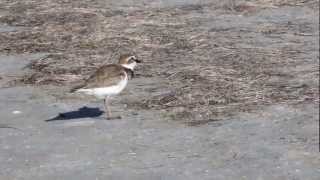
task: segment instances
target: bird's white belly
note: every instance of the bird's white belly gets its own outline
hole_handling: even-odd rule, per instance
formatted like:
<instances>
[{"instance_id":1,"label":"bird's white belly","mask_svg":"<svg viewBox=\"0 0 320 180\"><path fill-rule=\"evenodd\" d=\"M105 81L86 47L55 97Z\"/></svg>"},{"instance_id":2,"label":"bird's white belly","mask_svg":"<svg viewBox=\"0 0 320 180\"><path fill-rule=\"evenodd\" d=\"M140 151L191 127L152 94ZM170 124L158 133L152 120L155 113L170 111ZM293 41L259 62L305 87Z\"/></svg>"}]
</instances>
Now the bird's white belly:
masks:
<instances>
[{"instance_id":1,"label":"bird's white belly","mask_svg":"<svg viewBox=\"0 0 320 180\"><path fill-rule=\"evenodd\" d=\"M122 80L116 85L112 86L98 88L84 89L80 89L76 92L81 92L86 94L88 95L92 95L100 99L104 99L105 97L119 94L126 86L128 81L127 77Z\"/></svg>"}]
</instances>

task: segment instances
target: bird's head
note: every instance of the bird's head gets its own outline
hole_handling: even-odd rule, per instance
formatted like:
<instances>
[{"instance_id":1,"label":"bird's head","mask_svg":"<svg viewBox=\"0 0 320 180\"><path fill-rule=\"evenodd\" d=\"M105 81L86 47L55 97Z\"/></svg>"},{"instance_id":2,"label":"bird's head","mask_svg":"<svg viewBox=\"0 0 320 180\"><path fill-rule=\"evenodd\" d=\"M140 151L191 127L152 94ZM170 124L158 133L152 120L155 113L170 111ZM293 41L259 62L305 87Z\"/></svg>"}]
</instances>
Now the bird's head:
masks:
<instances>
[{"instance_id":1,"label":"bird's head","mask_svg":"<svg viewBox=\"0 0 320 180\"><path fill-rule=\"evenodd\" d=\"M119 64L126 68L131 69L129 70L134 70L134 69L137 64L137 63L141 63L142 61L137 58L136 56L127 54L125 55L121 55L119 60Z\"/></svg>"}]
</instances>

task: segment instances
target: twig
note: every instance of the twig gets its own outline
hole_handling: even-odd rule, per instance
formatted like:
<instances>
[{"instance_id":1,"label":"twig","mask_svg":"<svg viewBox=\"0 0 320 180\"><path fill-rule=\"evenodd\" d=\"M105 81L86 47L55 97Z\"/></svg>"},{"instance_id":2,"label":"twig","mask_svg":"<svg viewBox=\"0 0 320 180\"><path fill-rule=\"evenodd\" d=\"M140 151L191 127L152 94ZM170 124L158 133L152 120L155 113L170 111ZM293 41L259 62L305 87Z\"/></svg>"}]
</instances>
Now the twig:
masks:
<instances>
[{"instance_id":1,"label":"twig","mask_svg":"<svg viewBox=\"0 0 320 180\"><path fill-rule=\"evenodd\" d=\"M4 128L15 129L16 130L23 131L23 130L9 125L5 124L0 124L0 128Z\"/></svg>"}]
</instances>

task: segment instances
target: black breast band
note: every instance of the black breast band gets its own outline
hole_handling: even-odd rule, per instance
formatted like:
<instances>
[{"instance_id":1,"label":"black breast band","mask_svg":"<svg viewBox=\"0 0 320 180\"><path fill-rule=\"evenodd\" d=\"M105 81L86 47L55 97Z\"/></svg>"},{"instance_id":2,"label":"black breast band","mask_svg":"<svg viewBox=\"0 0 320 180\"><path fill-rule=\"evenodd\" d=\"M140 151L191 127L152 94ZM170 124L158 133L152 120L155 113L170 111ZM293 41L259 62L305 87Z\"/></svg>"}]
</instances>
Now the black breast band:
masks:
<instances>
[{"instance_id":1,"label":"black breast band","mask_svg":"<svg viewBox=\"0 0 320 180\"><path fill-rule=\"evenodd\" d=\"M124 68L126 72L126 73L130 75L130 79L134 78L134 71L128 68Z\"/></svg>"}]
</instances>

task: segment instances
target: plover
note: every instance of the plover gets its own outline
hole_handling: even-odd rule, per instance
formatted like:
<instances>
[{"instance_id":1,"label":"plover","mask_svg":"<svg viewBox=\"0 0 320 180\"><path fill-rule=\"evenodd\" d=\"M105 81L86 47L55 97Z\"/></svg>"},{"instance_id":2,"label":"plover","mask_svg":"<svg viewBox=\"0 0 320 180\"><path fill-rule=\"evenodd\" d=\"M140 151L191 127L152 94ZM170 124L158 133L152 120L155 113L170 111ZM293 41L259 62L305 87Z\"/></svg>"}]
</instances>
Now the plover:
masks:
<instances>
[{"instance_id":1,"label":"plover","mask_svg":"<svg viewBox=\"0 0 320 180\"><path fill-rule=\"evenodd\" d=\"M83 93L88 95L92 95L99 99L104 99L104 103L107 116L106 119L117 119L122 117L120 116L111 117L111 112L108 103L108 98L115 95L119 94L126 86L128 82L134 75L134 69L137 64L141 62L136 56L127 54L120 56L118 64L112 64L104 65L99 68L87 79L82 83L72 88L70 92L76 92Z\"/></svg>"}]
</instances>

